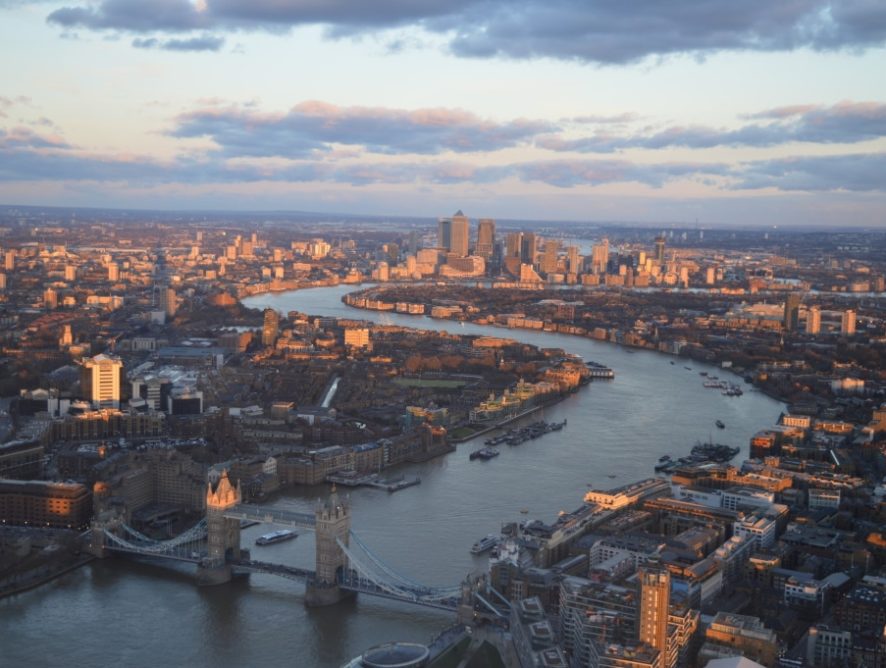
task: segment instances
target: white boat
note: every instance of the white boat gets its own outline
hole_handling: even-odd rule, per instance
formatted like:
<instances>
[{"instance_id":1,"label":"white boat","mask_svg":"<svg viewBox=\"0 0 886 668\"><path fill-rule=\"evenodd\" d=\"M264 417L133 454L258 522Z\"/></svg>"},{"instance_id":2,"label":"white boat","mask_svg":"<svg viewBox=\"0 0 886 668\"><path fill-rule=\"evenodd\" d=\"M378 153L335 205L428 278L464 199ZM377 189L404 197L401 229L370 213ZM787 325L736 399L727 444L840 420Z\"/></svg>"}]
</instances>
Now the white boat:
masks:
<instances>
[{"instance_id":1,"label":"white boat","mask_svg":"<svg viewBox=\"0 0 886 668\"><path fill-rule=\"evenodd\" d=\"M490 534L474 543L470 550L471 554L478 555L491 549L497 545L499 541L499 536L495 534Z\"/></svg>"},{"instance_id":2,"label":"white boat","mask_svg":"<svg viewBox=\"0 0 886 668\"><path fill-rule=\"evenodd\" d=\"M283 530L279 530L263 535L256 539L255 544L260 546L272 544L296 538L299 535L294 530L284 529Z\"/></svg>"}]
</instances>

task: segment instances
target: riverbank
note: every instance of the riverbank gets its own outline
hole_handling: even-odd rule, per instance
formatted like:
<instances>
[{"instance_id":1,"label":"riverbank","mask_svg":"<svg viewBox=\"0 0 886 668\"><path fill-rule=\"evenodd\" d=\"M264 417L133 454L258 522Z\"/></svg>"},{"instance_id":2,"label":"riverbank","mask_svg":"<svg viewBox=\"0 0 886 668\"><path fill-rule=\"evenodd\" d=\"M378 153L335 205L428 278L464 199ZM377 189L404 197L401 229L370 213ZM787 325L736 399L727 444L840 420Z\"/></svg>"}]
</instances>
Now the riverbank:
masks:
<instances>
[{"instance_id":1,"label":"riverbank","mask_svg":"<svg viewBox=\"0 0 886 668\"><path fill-rule=\"evenodd\" d=\"M449 439L452 444L460 444L471 440L496 430L501 429L523 418L531 415L547 407L555 405L564 399L566 395L558 397L554 400L547 401L517 414L500 422L482 428L462 437Z\"/></svg>"},{"instance_id":2,"label":"riverbank","mask_svg":"<svg viewBox=\"0 0 886 668\"><path fill-rule=\"evenodd\" d=\"M27 572L21 582L11 583L5 587L0 587L0 599L16 595L37 588L54 580L83 566L92 562L96 558L88 554L88 556L82 556L74 562L61 567L48 573L44 573L36 574L29 578Z\"/></svg>"}]
</instances>

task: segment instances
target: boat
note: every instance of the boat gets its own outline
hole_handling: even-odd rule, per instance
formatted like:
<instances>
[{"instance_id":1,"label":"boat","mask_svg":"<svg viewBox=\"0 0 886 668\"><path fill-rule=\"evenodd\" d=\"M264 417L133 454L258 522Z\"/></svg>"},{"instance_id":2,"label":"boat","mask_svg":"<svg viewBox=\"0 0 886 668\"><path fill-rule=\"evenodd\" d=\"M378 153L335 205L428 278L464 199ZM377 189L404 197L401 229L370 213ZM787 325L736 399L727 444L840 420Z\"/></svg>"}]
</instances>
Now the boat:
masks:
<instances>
[{"instance_id":1,"label":"boat","mask_svg":"<svg viewBox=\"0 0 886 668\"><path fill-rule=\"evenodd\" d=\"M738 447L728 445L712 443L697 443L691 450L692 457L700 460L721 463L727 462L736 456L740 450Z\"/></svg>"},{"instance_id":2,"label":"boat","mask_svg":"<svg viewBox=\"0 0 886 668\"><path fill-rule=\"evenodd\" d=\"M725 424L719 419L715 421L716 426L721 429L723 429L725 428Z\"/></svg>"},{"instance_id":3,"label":"boat","mask_svg":"<svg viewBox=\"0 0 886 668\"><path fill-rule=\"evenodd\" d=\"M297 537L298 533L292 530L286 529L282 529L263 535L256 539L255 544L261 546L268 545L293 539Z\"/></svg>"},{"instance_id":4,"label":"boat","mask_svg":"<svg viewBox=\"0 0 886 668\"><path fill-rule=\"evenodd\" d=\"M499 536L495 534L488 534L487 536L474 543L470 549L471 554L478 555L483 553L495 547L499 542Z\"/></svg>"},{"instance_id":5,"label":"boat","mask_svg":"<svg viewBox=\"0 0 886 668\"><path fill-rule=\"evenodd\" d=\"M674 361L670 361L671 366L672 365L675 365L675 362Z\"/></svg>"},{"instance_id":6,"label":"boat","mask_svg":"<svg viewBox=\"0 0 886 668\"><path fill-rule=\"evenodd\" d=\"M487 461L499 455L499 451L486 447L472 452L469 456L470 460L480 459L484 461Z\"/></svg>"},{"instance_id":7,"label":"boat","mask_svg":"<svg viewBox=\"0 0 886 668\"><path fill-rule=\"evenodd\" d=\"M704 371L700 371L699 374L701 376L707 376L708 374L708 372Z\"/></svg>"}]
</instances>

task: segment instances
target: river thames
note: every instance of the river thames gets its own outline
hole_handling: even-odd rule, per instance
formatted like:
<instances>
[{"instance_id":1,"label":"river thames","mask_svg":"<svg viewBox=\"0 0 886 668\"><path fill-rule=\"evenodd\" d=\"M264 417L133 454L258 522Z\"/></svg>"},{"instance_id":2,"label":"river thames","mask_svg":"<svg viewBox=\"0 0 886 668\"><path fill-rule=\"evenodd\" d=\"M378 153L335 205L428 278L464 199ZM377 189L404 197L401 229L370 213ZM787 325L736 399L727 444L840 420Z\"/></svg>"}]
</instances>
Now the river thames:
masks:
<instances>
[{"instance_id":1,"label":"river thames","mask_svg":"<svg viewBox=\"0 0 886 668\"><path fill-rule=\"evenodd\" d=\"M615 380L596 381L543 413L549 421L569 420L565 430L516 447L500 446L501 456L489 462L469 461L468 455L482 439L460 445L456 452L421 465L402 467L398 472L422 477L422 484L394 493L362 488L351 492L353 528L380 557L400 572L429 585L455 585L470 571L484 571L486 560L469 554L471 543L505 523L528 517L551 521L559 511L576 508L588 487L609 488L653 475L652 467L663 454L683 456L696 441L714 440L743 448L737 460L746 457L749 438L756 430L773 425L784 405L746 386L743 397L730 398L702 386L701 370L742 382L715 367L655 353L565 335L486 327L421 317L357 310L344 306L339 299L354 285L255 296L244 301L247 306L374 321L456 333L504 336L542 347L559 347L615 369ZM218 587L197 588L189 571L109 559L83 568L36 590L0 601L0 625L3 629L1 665L152 666L338 666L371 645L391 640L425 641L453 620L449 614L366 597L326 609L305 609L302 603L303 585L263 574ZM314 541L308 532L293 541L265 547L252 546L255 537L269 530L259 526L243 531L244 542L257 558L311 568ZM279 497L274 504L307 511L329 491L326 485ZM727 427L719 431L713 423L719 418Z\"/></svg>"}]
</instances>

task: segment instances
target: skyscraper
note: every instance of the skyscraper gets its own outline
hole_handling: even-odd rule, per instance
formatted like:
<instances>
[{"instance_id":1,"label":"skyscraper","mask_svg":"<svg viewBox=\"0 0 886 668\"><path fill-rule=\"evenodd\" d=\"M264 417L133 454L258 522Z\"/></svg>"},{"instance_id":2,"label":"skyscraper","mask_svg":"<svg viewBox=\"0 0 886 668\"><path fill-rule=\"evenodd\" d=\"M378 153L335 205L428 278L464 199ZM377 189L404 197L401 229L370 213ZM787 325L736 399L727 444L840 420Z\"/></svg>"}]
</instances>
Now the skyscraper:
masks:
<instances>
[{"instance_id":1,"label":"skyscraper","mask_svg":"<svg viewBox=\"0 0 886 668\"><path fill-rule=\"evenodd\" d=\"M44 308L51 310L57 308L58 304L58 296L56 291L52 288L47 288L43 294L43 300Z\"/></svg>"},{"instance_id":2,"label":"skyscraper","mask_svg":"<svg viewBox=\"0 0 886 668\"><path fill-rule=\"evenodd\" d=\"M159 292L159 308L165 313L167 317L173 317L177 310L177 297L174 289L165 285L160 287Z\"/></svg>"},{"instance_id":3,"label":"skyscraper","mask_svg":"<svg viewBox=\"0 0 886 668\"><path fill-rule=\"evenodd\" d=\"M569 274L577 274L581 273L581 267L582 259L577 246L570 246L566 248L567 258L567 269Z\"/></svg>"},{"instance_id":4,"label":"skyscraper","mask_svg":"<svg viewBox=\"0 0 886 668\"><path fill-rule=\"evenodd\" d=\"M557 271L558 263L558 258L559 242L555 239L546 239L544 242L544 249L541 262L541 270L546 273L554 273Z\"/></svg>"},{"instance_id":5,"label":"skyscraper","mask_svg":"<svg viewBox=\"0 0 886 668\"><path fill-rule=\"evenodd\" d=\"M465 257L468 255L469 243L469 220L460 209L452 218L441 218L438 222L438 246L460 257Z\"/></svg>"},{"instance_id":6,"label":"skyscraper","mask_svg":"<svg viewBox=\"0 0 886 668\"><path fill-rule=\"evenodd\" d=\"M84 360L81 367L81 389L84 396L89 399L95 408L118 408L120 404L123 372L123 360L111 355L101 354L92 358Z\"/></svg>"},{"instance_id":7,"label":"skyscraper","mask_svg":"<svg viewBox=\"0 0 886 668\"><path fill-rule=\"evenodd\" d=\"M279 330L279 315L277 311L268 307L264 312L264 317L262 333L262 344L265 346L273 346L277 338Z\"/></svg>"},{"instance_id":8,"label":"skyscraper","mask_svg":"<svg viewBox=\"0 0 886 668\"><path fill-rule=\"evenodd\" d=\"M451 243L449 248L450 252L454 253L460 257L464 257L468 256L469 250L469 219L459 210L453 217L451 223Z\"/></svg>"},{"instance_id":9,"label":"skyscraper","mask_svg":"<svg viewBox=\"0 0 886 668\"><path fill-rule=\"evenodd\" d=\"M819 306L810 306L807 311L806 322L806 333L812 335L816 335L820 333L821 323L821 314Z\"/></svg>"},{"instance_id":10,"label":"skyscraper","mask_svg":"<svg viewBox=\"0 0 886 668\"><path fill-rule=\"evenodd\" d=\"M451 229L452 221L448 218L440 218L438 221L438 239L437 246L442 249L448 250L451 244Z\"/></svg>"},{"instance_id":11,"label":"skyscraper","mask_svg":"<svg viewBox=\"0 0 886 668\"><path fill-rule=\"evenodd\" d=\"M663 264L665 260L665 239L662 235L655 238L655 259L659 264Z\"/></svg>"},{"instance_id":12,"label":"skyscraper","mask_svg":"<svg viewBox=\"0 0 886 668\"><path fill-rule=\"evenodd\" d=\"M512 232L507 234L506 238L505 257L519 258L521 256L522 242L523 236L521 232Z\"/></svg>"},{"instance_id":13,"label":"skyscraper","mask_svg":"<svg viewBox=\"0 0 886 668\"><path fill-rule=\"evenodd\" d=\"M670 573L666 570L653 567L645 567L638 570L640 589L640 603L638 624L639 640L644 643L658 650L663 655L667 654L668 644L668 620L670 597Z\"/></svg>"},{"instance_id":14,"label":"skyscraper","mask_svg":"<svg viewBox=\"0 0 886 668\"><path fill-rule=\"evenodd\" d=\"M593 245L591 259L591 272L597 274L605 273L608 262L609 252L609 244L608 239L605 238L598 244Z\"/></svg>"},{"instance_id":15,"label":"skyscraper","mask_svg":"<svg viewBox=\"0 0 886 668\"><path fill-rule=\"evenodd\" d=\"M856 331L856 312L851 309L844 311L841 320L841 334L848 336L854 335Z\"/></svg>"},{"instance_id":16,"label":"skyscraper","mask_svg":"<svg viewBox=\"0 0 886 668\"><path fill-rule=\"evenodd\" d=\"M527 232L522 234L521 247L521 259L523 263L534 265L536 260L536 235L532 232Z\"/></svg>"},{"instance_id":17,"label":"skyscraper","mask_svg":"<svg viewBox=\"0 0 886 668\"><path fill-rule=\"evenodd\" d=\"M800 295L796 293L788 293L785 297L783 323L784 331L789 332L796 331L799 326L799 315Z\"/></svg>"},{"instance_id":18,"label":"skyscraper","mask_svg":"<svg viewBox=\"0 0 886 668\"><path fill-rule=\"evenodd\" d=\"M488 260L492 257L495 243L495 223L494 219L484 218L478 221L477 237L477 241L474 253Z\"/></svg>"}]
</instances>

